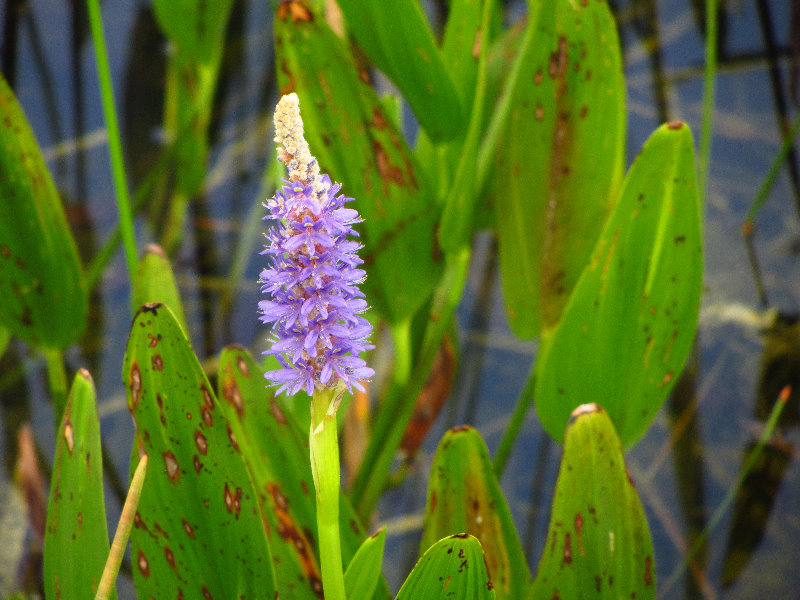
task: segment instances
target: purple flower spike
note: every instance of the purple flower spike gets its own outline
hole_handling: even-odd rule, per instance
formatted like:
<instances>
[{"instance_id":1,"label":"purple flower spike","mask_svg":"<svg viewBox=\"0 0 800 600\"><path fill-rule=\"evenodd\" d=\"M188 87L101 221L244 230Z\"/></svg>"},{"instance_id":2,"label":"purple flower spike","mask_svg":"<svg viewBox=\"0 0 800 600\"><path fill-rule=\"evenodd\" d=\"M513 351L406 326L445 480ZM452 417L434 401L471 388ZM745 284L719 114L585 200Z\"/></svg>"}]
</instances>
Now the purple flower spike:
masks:
<instances>
[{"instance_id":1,"label":"purple flower spike","mask_svg":"<svg viewBox=\"0 0 800 600\"><path fill-rule=\"evenodd\" d=\"M375 347L367 342L373 326L361 315L368 307L358 286L365 280L365 271L356 267L364 262L356 255L362 244L346 238L358 235L351 226L362 221L356 210L343 206L354 199L337 194L342 186L332 183L328 175L320 175L316 160L310 153L306 142L296 93L281 97L275 113L276 141L279 145L279 157L289 168L289 179L264 205L270 212L264 219L276 221L276 226L265 235L270 243L261 254L272 255L272 266L262 271L260 278L261 290L271 298L258 303L262 322L272 323L272 347L265 354L276 354L283 368L265 373L266 378L291 396L303 389L310 397L316 389L332 388L342 385L364 391L362 382L370 379L375 373L358 354Z\"/></svg>"}]
</instances>

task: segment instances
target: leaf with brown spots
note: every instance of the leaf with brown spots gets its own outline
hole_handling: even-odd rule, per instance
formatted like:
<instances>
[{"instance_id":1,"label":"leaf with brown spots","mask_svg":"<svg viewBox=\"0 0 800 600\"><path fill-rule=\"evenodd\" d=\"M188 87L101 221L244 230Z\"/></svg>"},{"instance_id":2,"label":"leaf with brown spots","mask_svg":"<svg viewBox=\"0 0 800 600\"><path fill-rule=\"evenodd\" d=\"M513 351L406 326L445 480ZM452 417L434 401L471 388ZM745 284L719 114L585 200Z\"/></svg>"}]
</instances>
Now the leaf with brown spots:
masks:
<instances>
[{"instance_id":1,"label":"leaf with brown spots","mask_svg":"<svg viewBox=\"0 0 800 600\"><path fill-rule=\"evenodd\" d=\"M275 17L275 38L278 83L282 93L296 92L299 97L305 132L312 153L318 160L321 170L343 185L342 193L355 199L352 206L358 210L365 221L357 227L365 248L361 253L368 275L364 289L371 305L387 320L396 323L407 318L426 302L441 273L441 258L435 240L434 226L438 217L438 209L433 190L403 137L370 84L360 78L354 59L342 41L321 18L295 20L285 11Z\"/></svg>"},{"instance_id":2,"label":"leaf with brown spots","mask_svg":"<svg viewBox=\"0 0 800 600\"><path fill-rule=\"evenodd\" d=\"M530 596L531 600L549 600L554 597L569 599L615 600L621 598L652 599L656 596L652 541L648 525L639 497L627 473L620 443L608 414L596 404L587 404L575 410L566 431L563 456L555 492L547 539Z\"/></svg>"},{"instance_id":3,"label":"leaf with brown spots","mask_svg":"<svg viewBox=\"0 0 800 600\"><path fill-rule=\"evenodd\" d=\"M245 462L249 468L264 519L269 529L268 541L275 564L276 581L280 590L292 589L292 597L314 599L321 592L318 554L316 543L316 518L313 480L311 472L307 434L303 433L281 397L274 397L263 376L263 370L247 350L239 346L227 346L220 355L218 380L220 404ZM342 495L340 507L340 526L344 565L349 562L365 538L363 531L356 523L352 509ZM385 581L380 577L380 583L372 595L358 598L379 600L391 597Z\"/></svg>"},{"instance_id":4,"label":"leaf with brown spots","mask_svg":"<svg viewBox=\"0 0 800 600\"><path fill-rule=\"evenodd\" d=\"M521 338L533 338L556 325L589 257L618 191L623 172L625 133L625 88L615 23L606 2L579 3L568 0L541 2L538 20L530 19L523 52L509 74L510 109L499 138L490 191L496 210L501 273L507 315L512 331Z\"/></svg>"},{"instance_id":5,"label":"leaf with brown spots","mask_svg":"<svg viewBox=\"0 0 800 600\"><path fill-rule=\"evenodd\" d=\"M102 462L99 421L97 416L94 384L88 371L80 370L75 377L57 435L45 529L44 552L44 574L45 596L49 598L83 598L93 596L100 580L109 550L108 534L105 516L102 474Z\"/></svg>"},{"instance_id":6,"label":"leaf with brown spots","mask_svg":"<svg viewBox=\"0 0 800 600\"><path fill-rule=\"evenodd\" d=\"M88 309L88 296L75 242L66 219L62 204L33 133L19 104L4 78L0 75L0 311L0 324L30 345L49 348L64 349L77 341L85 329Z\"/></svg>"},{"instance_id":7,"label":"leaf with brown spots","mask_svg":"<svg viewBox=\"0 0 800 600\"><path fill-rule=\"evenodd\" d=\"M132 568L139 597L183 598L273 598L276 589L271 558L257 497L241 454L231 443L228 424L182 328L168 308L161 304L147 304L138 311L131 329L123 370L123 379L128 390L128 405L136 423L139 443L151 460L131 535L132 555L138 557Z\"/></svg>"},{"instance_id":8,"label":"leaf with brown spots","mask_svg":"<svg viewBox=\"0 0 800 600\"><path fill-rule=\"evenodd\" d=\"M619 199L599 239L591 261L582 274L557 329L544 339L537 362L536 407L543 426L554 439L561 440L568 416L577 405L598 401L608 412L626 449L645 433L685 365L696 332L702 282L701 212L695 180L694 146L688 125L665 124L652 134L626 176Z\"/></svg>"},{"instance_id":9,"label":"leaf with brown spots","mask_svg":"<svg viewBox=\"0 0 800 600\"><path fill-rule=\"evenodd\" d=\"M530 576L526 558L505 499L496 480L487 449L479 433L473 428L464 426L452 429L443 436L434 458L429 483L421 550L425 550L437 540L454 533L466 532L480 540L498 600L523 598L530 584Z\"/></svg>"},{"instance_id":10,"label":"leaf with brown spots","mask_svg":"<svg viewBox=\"0 0 800 600\"><path fill-rule=\"evenodd\" d=\"M430 547L421 558L398 592L395 600L440 600L444 598L450 598L462 600L494 600L495 593L480 543L475 537L464 533L453 535L440 540Z\"/></svg>"}]
</instances>

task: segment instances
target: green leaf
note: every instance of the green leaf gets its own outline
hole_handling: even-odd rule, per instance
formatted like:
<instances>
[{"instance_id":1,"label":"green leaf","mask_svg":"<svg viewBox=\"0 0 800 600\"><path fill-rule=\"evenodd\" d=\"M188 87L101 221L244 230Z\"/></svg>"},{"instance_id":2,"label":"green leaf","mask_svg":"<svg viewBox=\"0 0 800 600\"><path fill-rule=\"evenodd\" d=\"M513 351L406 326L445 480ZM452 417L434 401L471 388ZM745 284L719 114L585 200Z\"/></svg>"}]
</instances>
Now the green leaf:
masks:
<instances>
[{"instance_id":1,"label":"green leaf","mask_svg":"<svg viewBox=\"0 0 800 600\"><path fill-rule=\"evenodd\" d=\"M238 597L273 598L276 590L270 553L256 495L240 451L211 388L177 320L164 304L147 304L137 313L130 333L123 371L129 408L135 420L140 448L149 455L150 463L131 537L131 552L135 583L140 597L201 599Z\"/></svg>"},{"instance_id":2,"label":"green leaf","mask_svg":"<svg viewBox=\"0 0 800 600\"><path fill-rule=\"evenodd\" d=\"M57 435L47 514L43 555L45 596L49 600L61 598L91 598L96 591L109 551L109 541L106 523L103 490L103 473L99 422L97 417L95 388L89 372L82 369L76 374Z\"/></svg>"},{"instance_id":3,"label":"green leaf","mask_svg":"<svg viewBox=\"0 0 800 600\"><path fill-rule=\"evenodd\" d=\"M88 309L88 297L76 247L57 192L37 142L21 108L4 78L0 75L0 201L0 324L30 345L55 349L64 349L76 341L85 329Z\"/></svg>"},{"instance_id":4,"label":"green leaf","mask_svg":"<svg viewBox=\"0 0 800 600\"><path fill-rule=\"evenodd\" d=\"M154 0L153 7L157 22L164 33L177 47L179 52L192 56L199 62L207 62L212 60L214 54L219 51L225 32L233 0L216 0L212 2L205 2L201 0Z\"/></svg>"},{"instance_id":5,"label":"green leaf","mask_svg":"<svg viewBox=\"0 0 800 600\"><path fill-rule=\"evenodd\" d=\"M408 147L370 85L361 78L352 57L341 41L320 18L298 3L281 4L275 19L276 58L280 93L296 92L299 97L306 138L323 171L329 173L333 180L343 183L343 193L356 199L353 205L365 220L358 228L365 247L361 254L368 274L364 289L369 302L381 316L393 323L400 322L414 313L428 298L441 272L442 263L435 241L434 227L438 214L431 190Z\"/></svg>"},{"instance_id":6,"label":"green leaf","mask_svg":"<svg viewBox=\"0 0 800 600\"><path fill-rule=\"evenodd\" d=\"M676 122L661 126L646 143L627 176L619 200L597 244L591 260L574 291L557 330L544 341L537 364L536 409L545 428L554 439L561 439L568 416L577 405L597 401L607 410L626 449L644 434L683 368L696 333L702 278L701 212L696 187L693 144L690 130L684 123Z\"/></svg>"},{"instance_id":7,"label":"green leaf","mask_svg":"<svg viewBox=\"0 0 800 600\"><path fill-rule=\"evenodd\" d=\"M349 564L344 575L346 593L347 597L354 599L372 597L380 578L382 570L382 562L386 533L385 528L382 528L364 541Z\"/></svg>"},{"instance_id":8,"label":"green leaf","mask_svg":"<svg viewBox=\"0 0 800 600\"><path fill-rule=\"evenodd\" d=\"M436 453L431 470L421 548L426 549L437 540L456 532L466 532L480 540L497 597L512 599L522 598L530 583L530 572L508 506L496 480L487 449L479 433L471 427L463 426L452 429L443 436Z\"/></svg>"},{"instance_id":9,"label":"green leaf","mask_svg":"<svg viewBox=\"0 0 800 600\"><path fill-rule=\"evenodd\" d=\"M552 514L545 547L530 597L536 600L559 598L575 600L633 598L644 600L655 598L655 569L650 531L637 492L627 473L619 440L607 413L594 403L575 409L566 431L563 456L555 492Z\"/></svg>"},{"instance_id":10,"label":"green leaf","mask_svg":"<svg viewBox=\"0 0 800 600\"><path fill-rule=\"evenodd\" d=\"M495 596L492 583L489 577L479 541L468 534L455 534L439 541L426 551L404 583L397 595L395 600L443 600L447 599L472 600L493 600Z\"/></svg>"},{"instance_id":11,"label":"green leaf","mask_svg":"<svg viewBox=\"0 0 800 600\"><path fill-rule=\"evenodd\" d=\"M175 176L180 194L190 198L196 194L204 180L209 147L208 132L224 45L225 35L233 0L216 0L212 2L197 0L155 0L154 7L157 22L174 47L170 55L167 69L164 124L168 137L174 140L177 166ZM181 208L172 211L183 212L186 208L186 198L180 198ZM172 227L182 228L182 218L180 223L171 223ZM173 231L169 235L178 235Z\"/></svg>"},{"instance_id":12,"label":"green leaf","mask_svg":"<svg viewBox=\"0 0 800 600\"><path fill-rule=\"evenodd\" d=\"M528 26L535 27L533 43L528 44L511 98L510 112L500 137L490 192L496 207L501 273L507 314L512 331L521 338L533 338L556 323L590 255L621 181L625 142L624 82L615 23L605 2L578 3L567 0L542 3L538 20Z\"/></svg>"},{"instance_id":13,"label":"green leaf","mask_svg":"<svg viewBox=\"0 0 800 600\"><path fill-rule=\"evenodd\" d=\"M316 540L316 521L314 487L311 471L307 433L302 431L281 398L273 396L263 376L263 369L242 346L228 346L221 353L219 365L219 397L224 412L253 479L262 512L271 532L268 541L274 561L278 590L291 590L295 598L315 598L322 591ZM352 559L365 537L343 495L340 502L340 527L342 538L342 556L345 564ZM381 584L372 596L357 596L378 600L389 596L385 581L380 577Z\"/></svg>"},{"instance_id":14,"label":"green leaf","mask_svg":"<svg viewBox=\"0 0 800 600\"><path fill-rule=\"evenodd\" d=\"M339 0L339 5L346 19L350 31L372 61L402 92L415 114L420 124L434 140L443 140L453 137L466 124L458 94L450 76L451 70L443 62L419 2L415 0L393 0L389 2L365 2L358 0Z\"/></svg>"},{"instance_id":15,"label":"green leaf","mask_svg":"<svg viewBox=\"0 0 800 600\"><path fill-rule=\"evenodd\" d=\"M179 292L169 260L164 252L159 246L151 244L145 250L144 255L140 261L132 286L132 305L138 307L148 303L160 302L168 306L185 332L189 331L186 321Z\"/></svg>"}]
</instances>

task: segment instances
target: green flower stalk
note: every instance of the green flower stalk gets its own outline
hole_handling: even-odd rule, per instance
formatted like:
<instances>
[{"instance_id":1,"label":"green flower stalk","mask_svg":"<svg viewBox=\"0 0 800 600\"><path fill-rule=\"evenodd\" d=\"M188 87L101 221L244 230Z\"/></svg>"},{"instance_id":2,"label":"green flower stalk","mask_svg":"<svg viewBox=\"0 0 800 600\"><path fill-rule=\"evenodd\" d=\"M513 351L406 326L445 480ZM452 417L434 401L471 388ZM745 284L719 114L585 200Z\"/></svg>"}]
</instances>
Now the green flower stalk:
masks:
<instances>
[{"instance_id":1,"label":"green flower stalk","mask_svg":"<svg viewBox=\"0 0 800 600\"><path fill-rule=\"evenodd\" d=\"M312 470L316 491L318 532L323 586L326 600L341 600L345 598L339 526L340 465L335 414L344 392L353 388L364 390L362 383L375 374L358 354L373 347L367 340L373 328L361 314L368 306L358 286L365 280L365 272L357 267L364 262L356 255L362 245L348 237L358 235L351 227L362 220L356 210L343 207L353 199L336 195L341 187L321 172L304 138L297 94L288 94L281 98L275 112L276 141L279 159L286 164L289 174L286 184L264 205L270 212L265 218L278 224L266 234L270 243L262 253L272 256L272 266L261 272L262 291L271 297L259 303L262 321L272 323L273 345L266 353L276 355L282 368L264 374L281 391L291 395L303 390L311 397L310 449Z\"/></svg>"}]
</instances>

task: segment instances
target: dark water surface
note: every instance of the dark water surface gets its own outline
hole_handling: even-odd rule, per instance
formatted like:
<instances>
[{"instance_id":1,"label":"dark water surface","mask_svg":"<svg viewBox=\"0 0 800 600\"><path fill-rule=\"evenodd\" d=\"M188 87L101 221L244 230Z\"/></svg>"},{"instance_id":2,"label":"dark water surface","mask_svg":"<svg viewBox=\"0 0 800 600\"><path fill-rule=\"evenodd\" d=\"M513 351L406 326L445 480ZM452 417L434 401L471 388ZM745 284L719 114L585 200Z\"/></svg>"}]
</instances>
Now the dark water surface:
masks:
<instances>
[{"instance_id":1,"label":"dark water surface","mask_svg":"<svg viewBox=\"0 0 800 600\"><path fill-rule=\"evenodd\" d=\"M782 129L797 116L797 91L792 92L792 1L728 1L723 15L711 165L705 212L706 273L700 332L690 367L646 437L628 454L628 466L642 498L654 535L660 598L800 598L800 470L797 459L799 413L796 398L787 407L775 443L769 446L731 509L714 530L689 573L668 590L663 586L680 564L687 547L733 485L781 386L793 382L800 393L800 230L798 182L786 164L757 219L753 254L749 254L740 228L782 142ZM275 101L270 7L267 2L237 1L217 99L207 193L191 206L186 234L174 262L195 349L203 360L236 341L258 352L265 346L256 315L261 238L246 231L257 216L264 170L273 157L271 119ZM28 115L62 195L86 263L105 242L117 219L93 54L81 2L1 2L3 71ZM417 548L428 470L438 439L447 428L460 423L474 423L494 452L536 354L536 344L519 342L509 332L503 312L492 235L479 235L466 295L459 310L462 368L453 393L404 485L390 492L381 503L376 522L389 525L385 569L394 590L411 567ZM699 1L665 0L661 2L613 2L619 18L628 90L629 163L650 133L664 120L688 121L699 140L704 52ZM161 139L164 49L146 1L106 0L103 5L107 41L132 187L154 166ZM52 459L54 427L43 360L15 341L0 361L0 596L13 589L18 563L29 542L20 492L11 484L17 423L30 420L43 458ZM106 271L93 303L90 328L94 334L68 353L68 369L89 368L96 382L107 453L125 481L133 431L119 375L130 322L129 289L123 257L119 251ZM501 481L534 570L543 543L561 450L546 437L532 411ZM237 253L248 258L243 276L227 288ZM112 486L107 489L110 529L115 528L119 509ZM149 224L137 220L139 248L156 238ZM122 581L121 599L134 597L131 584ZM796 175L800 162L791 155Z\"/></svg>"}]
</instances>

